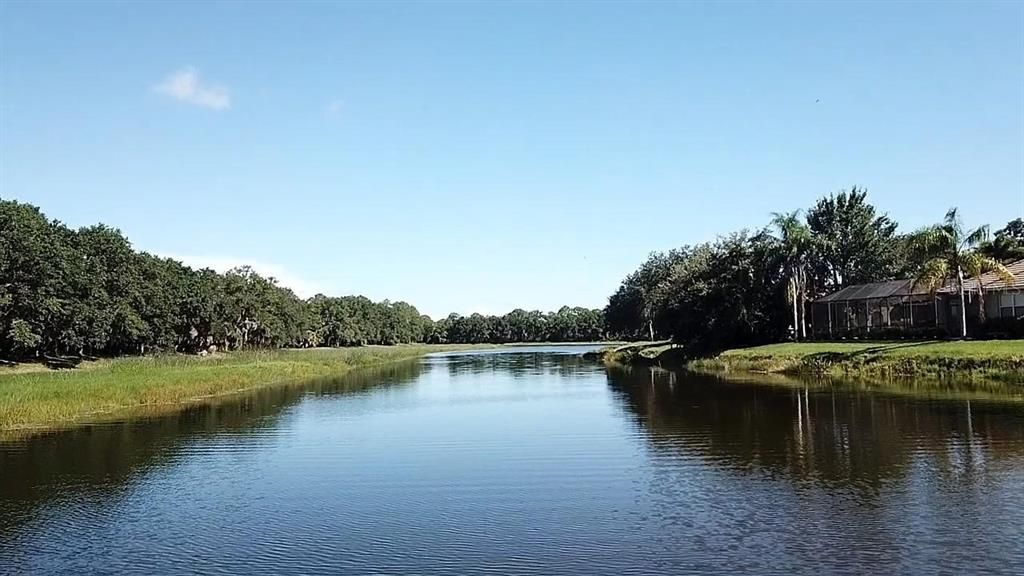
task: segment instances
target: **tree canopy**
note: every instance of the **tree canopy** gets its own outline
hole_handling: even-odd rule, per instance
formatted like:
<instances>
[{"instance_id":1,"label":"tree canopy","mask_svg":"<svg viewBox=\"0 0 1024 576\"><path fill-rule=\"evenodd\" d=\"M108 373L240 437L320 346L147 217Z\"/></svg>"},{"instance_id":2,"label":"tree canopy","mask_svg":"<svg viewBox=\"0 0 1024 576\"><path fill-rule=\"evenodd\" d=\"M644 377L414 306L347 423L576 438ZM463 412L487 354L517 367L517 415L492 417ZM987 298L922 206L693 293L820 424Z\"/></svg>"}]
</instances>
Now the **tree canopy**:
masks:
<instances>
[{"instance_id":1,"label":"tree canopy","mask_svg":"<svg viewBox=\"0 0 1024 576\"><path fill-rule=\"evenodd\" d=\"M631 339L671 339L691 354L701 354L729 348L803 337L808 323L805 312L808 301L848 286L905 277L947 280L958 264L968 277L990 270L1005 274L1005 269L997 263L1024 257L1024 221L1018 218L996 233L994 239L986 242L988 227L965 234L953 210L953 219L914 233L899 235L897 223L868 202L866 189L856 188L827 196L814 203L801 219L800 212L774 213L768 228L726 235L713 242L653 253L623 280L604 308L609 335ZM936 241L927 246L923 243L926 236Z\"/></svg>"},{"instance_id":2,"label":"tree canopy","mask_svg":"<svg viewBox=\"0 0 1024 576\"><path fill-rule=\"evenodd\" d=\"M330 346L424 342L493 343L598 340L604 337L603 311L565 307L554 313L517 310L503 316L453 316L435 322L407 302L374 301L362 296L329 297L321 294L304 301L273 278L262 276L247 266L221 273L208 269L192 269L175 260L136 251L119 230L100 224L75 230L45 216L38 207L14 201L0 200L0 359L65 354L107 355L138 354L153 350L195 352L214 346L223 349Z\"/></svg>"},{"instance_id":3,"label":"tree canopy","mask_svg":"<svg viewBox=\"0 0 1024 576\"><path fill-rule=\"evenodd\" d=\"M1024 258L1024 219L1016 218L1008 223L1005 227L995 232L994 237L990 240L984 241L979 248L982 253L989 257L1002 262L1008 262Z\"/></svg>"},{"instance_id":4,"label":"tree canopy","mask_svg":"<svg viewBox=\"0 0 1024 576\"><path fill-rule=\"evenodd\" d=\"M847 285L864 283L891 276L896 273L898 242L896 234L897 224L885 215L878 215L875 208L867 202L867 191L853 186L850 192L842 192L819 199L808 211L806 218L807 227L814 242L814 275L820 282L819 290L832 291Z\"/></svg>"},{"instance_id":5,"label":"tree canopy","mask_svg":"<svg viewBox=\"0 0 1024 576\"><path fill-rule=\"evenodd\" d=\"M959 311L960 335L966 338L967 330L964 278L975 277L987 272L995 272L1006 282L1013 283L1013 275L999 261L983 253L980 247L988 241L989 229L987 225L971 230L965 230L957 209L953 208L948 211L941 223L921 229L911 236L911 246L922 262L915 284L923 285L933 292L951 282L955 284L960 301ZM979 309L984 315L984 305Z\"/></svg>"}]
</instances>

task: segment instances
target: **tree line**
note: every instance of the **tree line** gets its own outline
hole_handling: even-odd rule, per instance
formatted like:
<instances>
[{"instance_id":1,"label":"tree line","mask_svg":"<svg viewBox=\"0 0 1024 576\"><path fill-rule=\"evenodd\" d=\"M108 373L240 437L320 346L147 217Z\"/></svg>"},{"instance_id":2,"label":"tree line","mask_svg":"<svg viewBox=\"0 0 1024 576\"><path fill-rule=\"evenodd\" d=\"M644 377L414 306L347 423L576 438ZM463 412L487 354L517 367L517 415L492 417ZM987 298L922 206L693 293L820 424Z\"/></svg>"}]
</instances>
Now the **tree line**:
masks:
<instances>
[{"instance_id":1,"label":"tree line","mask_svg":"<svg viewBox=\"0 0 1024 576\"><path fill-rule=\"evenodd\" d=\"M135 250L119 230L101 224L75 229L46 217L38 207L0 198L0 358L26 358L41 355L108 355L139 354L151 351L199 352L213 346L227 350L254 348L334 346L411 343L489 343L598 340L604 337L603 311L566 307L551 313L517 310L502 316L451 315L436 322L406 302L374 301L362 296L299 298L289 289L245 266L221 273L208 269L194 269L174 260Z\"/></svg>"},{"instance_id":2,"label":"tree line","mask_svg":"<svg viewBox=\"0 0 1024 576\"><path fill-rule=\"evenodd\" d=\"M602 310L564 306L555 313L546 313L517 309L502 316L485 316L477 313L467 317L454 314L433 323L428 341L434 343L464 343L487 342L499 343L532 342L593 342L603 340L605 336L604 315Z\"/></svg>"},{"instance_id":3,"label":"tree line","mask_svg":"<svg viewBox=\"0 0 1024 576\"><path fill-rule=\"evenodd\" d=\"M604 312L609 333L628 339L672 339L690 354L699 355L734 347L806 338L808 325L808 301L850 285L902 278L914 278L921 285L933 290L952 283L963 293L963 279L992 270L1004 278L1009 274L1002 263L1024 258L1024 220L1017 218L991 236L988 226L965 231L956 208L949 211L941 223L908 233L899 233L897 223L867 201L867 190L855 188L821 198L802 215L798 212L773 214L769 224L757 230L731 233L709 242L651 254L612 294Z\"/></svg>"}]
</instances>

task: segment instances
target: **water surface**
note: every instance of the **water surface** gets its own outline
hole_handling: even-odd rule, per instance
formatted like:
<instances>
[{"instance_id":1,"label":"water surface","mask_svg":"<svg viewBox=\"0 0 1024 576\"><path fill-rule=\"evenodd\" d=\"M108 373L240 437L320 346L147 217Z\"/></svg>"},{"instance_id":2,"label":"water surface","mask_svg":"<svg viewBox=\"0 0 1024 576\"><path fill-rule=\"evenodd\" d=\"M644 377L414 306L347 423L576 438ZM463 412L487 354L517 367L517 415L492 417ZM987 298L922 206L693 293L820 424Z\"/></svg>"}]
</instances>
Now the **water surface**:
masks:
<instances>
[{"instance_id":1,"label":"water surface","mask_svg":"<svg viewBox=\"0 0 1024 576\"><path fill-rule=\"evenodd\" d=\"M711 377L647 369L611 370L579 357L580 348L528 348L440 355L301 386L263 390L232 401L162 418L88 427L0 446L0 574L72 574L541 574L821 573L1024 573L1024 408L1014 402L952 400L871 392L722 382Z\"/></svg>"}]
</instances>

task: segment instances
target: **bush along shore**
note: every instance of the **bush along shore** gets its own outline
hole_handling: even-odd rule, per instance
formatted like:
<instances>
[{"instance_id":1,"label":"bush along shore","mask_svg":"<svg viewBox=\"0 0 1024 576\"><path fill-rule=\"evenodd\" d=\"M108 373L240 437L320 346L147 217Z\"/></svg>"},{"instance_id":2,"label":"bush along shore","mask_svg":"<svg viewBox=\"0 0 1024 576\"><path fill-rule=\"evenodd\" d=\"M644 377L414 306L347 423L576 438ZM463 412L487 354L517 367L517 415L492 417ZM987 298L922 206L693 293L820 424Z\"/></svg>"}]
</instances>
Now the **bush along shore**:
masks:
<instances>
[{"instance_id":1,"label":"bush along shore","mask_svg":"<svg viewBox=\"0 0 1024 576\"><path fill-rule=\"evenodd\" d=\"M434 352L486 347L491 345L400 345L331 349L288 349L217 354L205 357L177 355L107 359L83 363L75 370L47 370L27 365L11 368L0 367L0 438L69 427L80 423L113 421L139 414L154 415L178 411L187 406L209 402L218 397L257 388L343 374L351 369L413 359Z\"/></svg>"},{"instance_id":2,"label":"bush along shore","mask_svg":"<svg viewBox=\"0 0 1024 576\"><path fill-rule=\"evenodd\" d=\"M935 378L953 381L989 380L1024 385L1024 341L952 341L788 343L729 350L713 357L688 361L685 365L691 369L724 372L773 373L796 375L851 376L880 378L901 377Z\"/></svg>"}]
</instances>

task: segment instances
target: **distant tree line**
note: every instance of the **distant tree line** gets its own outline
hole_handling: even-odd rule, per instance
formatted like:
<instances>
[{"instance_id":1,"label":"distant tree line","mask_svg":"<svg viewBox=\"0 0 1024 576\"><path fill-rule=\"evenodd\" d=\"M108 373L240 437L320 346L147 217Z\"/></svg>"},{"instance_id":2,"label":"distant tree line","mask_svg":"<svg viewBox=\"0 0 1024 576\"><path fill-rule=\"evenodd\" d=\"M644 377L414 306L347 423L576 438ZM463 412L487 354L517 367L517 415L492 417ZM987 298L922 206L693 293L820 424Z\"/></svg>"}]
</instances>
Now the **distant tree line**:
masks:
<instances>
[{"instance_id":1,"label":"distant tree line","mask_svg":"<svg viewBox=\"0 0 1024 576\"><path fill-rule=\"evenodd\" d=\"M900 278L914 278L931 289L957 282L958 269L968 278L992 270L1005 277L1007 273L1001 263L1024 258L1024 219L1013 220L991 237L987 225L972 231L964 230L956 210L950 210L942 222L907 234L899 234L897 223L868 203L866 190L855 188L819 199L802 218L799 212L774 214L770 224L758 230L731 233L714 241L651 254L612 294L604 311L609 334L629 339L672 339L693 356L730 348L806 337L808 301L850 285Z\"/></svg>"},{"instance_id":2,"label":"distant tree line","mask_svg":"<svg viewBox=\"0 0 1024 576\"><path fill-rule=\"evenodd\" d=\"M14 201L0 200L0 358L23 358L47 354L106 355L139 354L154 350L196 352L215 346L224 349L331 346L425 342L486 343L600 340L604 334L603 311L564 307L553 313L517 310L503 316L453 315L435 322L407 302L374 302L362 296L327 297L321 294L304 301L287 288L245 266L221 274L209 269L192 269L178 261L135 250L118 230L101 224L75 230L45 216L38 207Z\"/></svg>"},{"instance_id":3,"label":"distant tree line","mask_svg":"<svg viewBox=\"0 0 1024 576\"><path fill-rule=\"evenodd\" d=\"M432 324L428 341L434 343L464 343L487 342L501 343L526 342L578 342L603 340L605 332L603 311L596 309L563 306L558 312L548 313L518 309L502 316L485 316L477 313L467 317L453 314Z\"/></svg>"}]
</instances>

